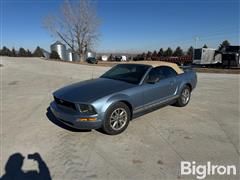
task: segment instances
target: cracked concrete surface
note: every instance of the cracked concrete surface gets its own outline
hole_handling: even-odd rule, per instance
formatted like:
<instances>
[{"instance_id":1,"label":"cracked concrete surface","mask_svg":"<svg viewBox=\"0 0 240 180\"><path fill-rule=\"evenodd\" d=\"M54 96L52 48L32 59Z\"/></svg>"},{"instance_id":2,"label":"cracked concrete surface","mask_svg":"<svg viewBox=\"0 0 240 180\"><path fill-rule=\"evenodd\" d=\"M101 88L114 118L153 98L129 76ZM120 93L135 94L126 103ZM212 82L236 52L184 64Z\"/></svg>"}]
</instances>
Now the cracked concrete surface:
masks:
<instances>
[{"instance_id":1,"label":"cracked concrete surface","mask_svg":"<svg viewBox=\"0 0 240 180\"><path fill-rule=\"evenodd\" d=\"M240 76L227 74L198 74L198 85L194 91L189 105L184 108L169 106L159 109L133 120L125 132L117 136L108 136L98 131L93 130L88 132L76 132L64 129L51 122L46 115L48 106L52 99L51 93L62 86L101 75L109 67L90 66L48 61L37 58L16 58L2 57L3 62L1 84L2 97L1 141L1 175L3 174L5 164L11 154L19 152L26 156L37 151L46 163L50 171L52 179L68 180L73 179L178 179L193 179L195 176L180 176L180 164L181 160L190 161L195 161L199 164L205 164L210 160L212 164L235 165L239 168L239 119L240 115L239 104L239 92ZM25 159L23 170L37 169L37 165L30 160ZM208 176L208 179L239 179L239 175L235 176Z\"/></svg>"}]
</instances>

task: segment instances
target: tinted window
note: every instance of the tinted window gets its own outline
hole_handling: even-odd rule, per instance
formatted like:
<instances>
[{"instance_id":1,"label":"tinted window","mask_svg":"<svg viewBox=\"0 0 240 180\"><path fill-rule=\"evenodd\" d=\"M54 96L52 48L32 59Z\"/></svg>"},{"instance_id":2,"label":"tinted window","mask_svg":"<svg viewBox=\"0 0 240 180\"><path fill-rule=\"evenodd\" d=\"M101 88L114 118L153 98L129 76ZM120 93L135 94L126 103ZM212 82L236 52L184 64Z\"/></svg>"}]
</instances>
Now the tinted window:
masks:
<instances>
[{"instance_id":1,"label":"tinted window","mask_svg":"<svg viewBox=\"0 0 240 180\"><path fill-rule=\"evenodd\" d=\"M170 67L164 66L160 67L157 67L152 69L149 73L149 77L154 76L160 77L159 78L160 80L163 79L172 77L177 75L176 71Z\"/></svg>"},{"instance_id":2,"label":"tinted window","mask_svg":"<svg viewBox=\"0 0 240 180\"><path fill-rule=\"evenodd\" d=\"M162 69L158 68L155 68L151 69L150 73L149 71L148 79L155 79L152 77L158 77L160 79L164 79L165 77L163 72Z\"/></svg>"},{"instance_id":3,"label":"tinted window","mask_svg":"<svg viewBox=\"0 0 240 180\"><path fill-rule=\"evenodd\" d=\"M146 71L151 67L146 65L130 64L121 64L114 66L114 67L101 76L101 78L105 78L117 80L124 81L129 83L138 84L141 80L146 72Z\"/></svg>"},{"instance_id":4,"label":"tinted window","mask_svg":"<svg viewBox=\"0 0 240 180\"><path fill-rule=\"evenodd\" d=\"M173 77L177 75L176 71L170 67L162 67L162 70L166 78Z\"/></svg>"},{"instance_id":5,"label":"tinted window","mask_svg":"<svg viewBox=\"0 0 240 180\"><path fill-rule=\"evenodd\" d=\"M201 59L202 53L202 49L194 49L194 59L199 60Z\"/></svg>"}]
</instances>

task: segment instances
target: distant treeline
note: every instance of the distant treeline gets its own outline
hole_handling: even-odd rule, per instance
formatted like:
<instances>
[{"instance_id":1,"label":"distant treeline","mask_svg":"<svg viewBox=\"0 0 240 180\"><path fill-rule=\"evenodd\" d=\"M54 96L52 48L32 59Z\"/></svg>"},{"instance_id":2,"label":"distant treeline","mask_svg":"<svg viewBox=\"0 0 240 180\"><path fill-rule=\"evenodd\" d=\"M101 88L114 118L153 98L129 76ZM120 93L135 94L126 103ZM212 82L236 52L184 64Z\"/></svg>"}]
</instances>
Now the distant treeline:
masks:
<instances>
[{"instance_id":1,"label":"distant treeline","mask_svg":"<svg viewBox=\"0 0 240 180\"><path fill-rule=\"evenodd\" d=\"M10 51L10 49L4 46L2 47L4 48L0 49L0 56L18 57L44 57L43 51L42 50L39 46L35 49L33 53L28 49L27 50L23 48L22 47L17 50L14 48L13 47Z\"/></svg>"},{"instance_id":2,"label":"distant treeline","mask_svg":"<svg viewBox=\"0 0 240 180\"><path fill-rule=\"evenodd\" d=\"M164 57L172 57L172 56L176 57L180 57L185 55L192 56L193 54L193 48L192 46L190 47L189 48L185 54L179 45L174 51L169 47L165 50L162 48L157 52L156 50L152 52L150 51L146 52L148 53L143 52L142 54L138 54L137 56L133 57L133 60L157 60Z\"/></svg>"},{"instance_id":3,"label":"distant treeline","mask_svg":"<svg viewBox=\"0 0 240 180\"><path fill-rule=\"evenodd\" d=\"M186 52L183 51L179 45L174 51L169 47L165 50L162 48L160 48L158 52L156 50L152 52L151 51L145 52L147 53L143 52L142 54L139 54L134 57L133 58L134 61L143 60L159 60L164 58L175 57L180 57L187 56L192 57L194 48L191 45ZM224 40L219 46L219 50L220 49L224 46L229 46L230 44L228 40ZM208 47L205 43L203 47L204 48L208 48Z\"/></svg>"}]
</instances>

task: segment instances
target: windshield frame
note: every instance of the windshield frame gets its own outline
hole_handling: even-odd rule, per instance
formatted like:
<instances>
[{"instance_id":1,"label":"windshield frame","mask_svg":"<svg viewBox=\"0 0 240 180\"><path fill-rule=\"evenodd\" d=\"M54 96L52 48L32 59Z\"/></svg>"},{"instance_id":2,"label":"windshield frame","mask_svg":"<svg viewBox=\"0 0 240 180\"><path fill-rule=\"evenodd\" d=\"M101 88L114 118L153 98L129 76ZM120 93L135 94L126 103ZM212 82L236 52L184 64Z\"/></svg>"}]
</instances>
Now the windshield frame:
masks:
<instances>
[{"instance_id":1,"label":"windshield frame","mask_svg":"<svg viewBox=\"0 0 240 180\"><path fill-rule=\"evenodd\" d=\"M114 66L106 72L99 77L99 78L103 78L116 80L121 81L128 83L137 85L141 85L143 82L146 76L152 67L151 65L139 64L135 63L137 64L118 64ZM138 81L139 82L134 83L134 82L127 81L119 78L120 79L108 77L104 77L104 75L105 75L113 69L121 65L130 65L141 66L146 67L146 69L142 76Z\"/></svg>"}]
</instances>

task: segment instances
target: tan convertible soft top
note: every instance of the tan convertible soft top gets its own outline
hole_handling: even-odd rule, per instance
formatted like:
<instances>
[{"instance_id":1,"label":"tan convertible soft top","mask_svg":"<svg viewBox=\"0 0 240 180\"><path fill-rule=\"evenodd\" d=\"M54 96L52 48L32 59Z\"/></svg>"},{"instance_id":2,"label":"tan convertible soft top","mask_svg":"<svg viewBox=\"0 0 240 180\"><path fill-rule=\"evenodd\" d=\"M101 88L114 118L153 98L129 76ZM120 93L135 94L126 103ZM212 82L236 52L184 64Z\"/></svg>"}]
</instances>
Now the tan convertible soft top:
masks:
<instances>
[{"instance_id":1,"label":"tan convertible soft top","mask_svg":"<svg viewBox=\"0 0 240 180\"><path fill-rule=\"evenodd\" d=\"M141 64L150 65L154 67L163 66L168 66L172 68L179 74L180 74L184 73L182 69L180 68L179 67L177 64L168 62L160 61L136 61L138 62L134 61L136 62L130 62L128 63L135 64Z\"/></svg>"}]
</instances>

